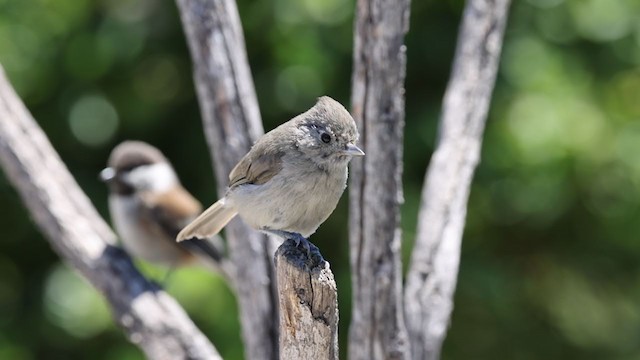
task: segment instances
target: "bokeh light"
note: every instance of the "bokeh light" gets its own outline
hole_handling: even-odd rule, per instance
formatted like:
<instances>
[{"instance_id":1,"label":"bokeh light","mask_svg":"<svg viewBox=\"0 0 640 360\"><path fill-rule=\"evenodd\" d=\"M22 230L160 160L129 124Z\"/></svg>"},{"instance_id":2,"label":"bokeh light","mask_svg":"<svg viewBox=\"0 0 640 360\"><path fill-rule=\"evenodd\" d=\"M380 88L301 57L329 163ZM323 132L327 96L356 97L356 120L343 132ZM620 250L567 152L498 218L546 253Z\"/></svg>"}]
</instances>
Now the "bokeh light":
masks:
<instances>
[{"instance_id":1,"label":"bokeh light","mask_svg":"<svg viewBox=\"0 0 640 360\"><path fill-rule=\"evenodd\" d=\"M85 338L96 335L111 325L111 317L102 296L76 273L61 265L55 265L48 277L44 293L47 316L61 328L76 337Z\"/></svg>"},{"instance_id":2,"label":"bokeh light","mask_svg":"<svg viewBox=\"0 0 640 360\"><path fill-rule=\"evenodd\" d=\"M631 1L625 1L593 0L585 0L583 1L573 1L570 8L578 32L587 39L598 41L609 41L618 39L626 35L633 30L633 26L637 24L637 14Z\"/></svg>"},{"instance_id":3,"label":"bokeh light","mask_svg":"<svg viewBox=\"0 0 640 360\"><path fill-rule=\"evenodd\" d=\"M117 129L119 120L118 115L115 109L104 97L96 95L88 95L77 100L73 105L69 113L69 123L71 131L78 141L89 146L98 146L104 144L112 138Z\"/></svg>"}]
</instances>

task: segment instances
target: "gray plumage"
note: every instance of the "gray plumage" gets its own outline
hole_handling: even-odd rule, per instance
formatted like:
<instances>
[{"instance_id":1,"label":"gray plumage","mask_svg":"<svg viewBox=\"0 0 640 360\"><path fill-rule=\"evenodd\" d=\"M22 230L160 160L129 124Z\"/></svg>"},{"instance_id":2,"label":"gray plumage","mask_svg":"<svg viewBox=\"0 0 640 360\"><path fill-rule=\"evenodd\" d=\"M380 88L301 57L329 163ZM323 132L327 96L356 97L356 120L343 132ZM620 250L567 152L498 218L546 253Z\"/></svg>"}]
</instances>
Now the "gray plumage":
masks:
<instances>
[{"instance_id":1,"label":"gray plumage","mask_svg":"<svg viewBox=\"0 0 640 360\"><path fill-rule=\"evenodd\" d=\"M365 155L356 145L359 135L353 118L341 104L325 95L309 110L274 129L260 138L231 172L229 178L229 187L224 197L214 204L178 234L178 241L194 237L203 238L218 233L237 213L250 226L259 230L276 230L299 234L306 237L314 233L333 211L346 186L348 161L354 156Z\"/></svg>"}]
</instances>

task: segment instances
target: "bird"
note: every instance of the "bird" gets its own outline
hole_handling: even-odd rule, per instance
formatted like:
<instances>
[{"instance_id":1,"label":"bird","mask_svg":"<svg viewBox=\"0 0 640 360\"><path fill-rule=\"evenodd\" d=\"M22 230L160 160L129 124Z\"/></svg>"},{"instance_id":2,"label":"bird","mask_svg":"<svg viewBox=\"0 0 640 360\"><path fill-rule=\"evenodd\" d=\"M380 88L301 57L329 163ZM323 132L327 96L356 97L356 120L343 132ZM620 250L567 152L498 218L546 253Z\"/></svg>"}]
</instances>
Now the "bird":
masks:
<instances>
[{"instance_id":1,"label":"bird","mask_svg":"<svg viewBox=\"0 0 640 360\"><path fill-rule=\"evenodd\" d=\"M230 172L228 187L224 196L181 230L177 237L178 242L193 238L205 238L220 232L225 225L237 215L247 224L254 229L283 238L294 240L297 246L303 245L309 254L309 238L335 209L340 198L346 187L348 174L348 164L353 157L363 156L364 152L356 145L359 135L355 121L342 104L327 96L321 96L309 110L284 123L262 136Z\"/></svg>"},{"instance_id":2,"label":"bird","mask_svg":"<svg viewBox=\"0 0 640 360\"><path fill-rule=\"evenodd\" d=\"M154 264L172 268L199 263L213 270L219 271L224 251L211 240L203 241L192 240L176 243L174 238L182 228L201 213L202 205L182 186L174 169L159 149L145 142L128 140L117 145L110 154L106 168L100 172L100 179L105 182L109 190L108 203L112 221L124 247L131 255Z\"/></svg>"}]
</instances>

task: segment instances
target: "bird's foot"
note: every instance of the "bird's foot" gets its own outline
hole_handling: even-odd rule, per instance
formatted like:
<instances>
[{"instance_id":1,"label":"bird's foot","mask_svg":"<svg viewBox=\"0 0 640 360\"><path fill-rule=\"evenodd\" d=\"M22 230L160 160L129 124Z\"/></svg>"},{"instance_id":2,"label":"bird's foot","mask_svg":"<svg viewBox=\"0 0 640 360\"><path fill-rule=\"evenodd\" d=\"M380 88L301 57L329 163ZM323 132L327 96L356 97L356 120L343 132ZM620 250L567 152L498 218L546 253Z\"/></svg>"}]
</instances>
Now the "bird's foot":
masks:
<instances>
[{"instance_id":1,"label":"bird's foot","mask_svg":"<svg viewBox=\"0 0 640 360\"><path fill-rule=\"evenodd\" d=\"M312 246L316 247L309 240L298 233L289 233L293 236L289 238L291 238L295 243L297 248L298 247L302 247L305 251L308 257L310 257L311 247Z\"/></svg>"},{"instance_id":2,"label":"bird's foot","mask_svg":"<svg viewBox=\"0 0 640 360\"><path fill-rule=\"evenodd\" d=\"M296 247L302 247L305 251L308 256L310 256L311 249L312 245L315 249L316 247L310 241L299 233L286 231L282 230L277 230L265 229L265 231L278 236L286 240L291 240L295 242Z\"/></svg>"},{"instance_id":3,"label":"bird's foot","mask_svg":"<svg viewBox=\"0 0 640 360\"><path fill-rule=\"evenodd\" d=\"M296 248L301 248L305 253L308 259L313 263L318 263L325 260L321 256L319 249L305 237L298 233L281 230L263 229L265 232L276 235L283 238L286 241L293 241Z\"/></svg>"}]
</instances>

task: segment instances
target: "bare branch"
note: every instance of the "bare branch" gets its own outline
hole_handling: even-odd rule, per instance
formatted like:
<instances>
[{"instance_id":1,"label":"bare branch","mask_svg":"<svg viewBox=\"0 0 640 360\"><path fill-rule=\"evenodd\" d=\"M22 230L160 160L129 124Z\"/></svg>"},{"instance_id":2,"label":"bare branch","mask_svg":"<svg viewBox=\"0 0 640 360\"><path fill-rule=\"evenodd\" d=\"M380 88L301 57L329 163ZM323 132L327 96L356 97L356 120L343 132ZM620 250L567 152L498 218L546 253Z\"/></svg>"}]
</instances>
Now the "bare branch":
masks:
<instances>
[{"instance_id":1,"label":"bare branch","mask_svg":"<svg viewBox=\"0 0 640 360\"><path fill-rule=\"evenodd\" d=\"M352 321L349 336L349 359L409 359L409 348L403 314L400 249L401 245L400 218L399 206L402 200L402 154L404 122L404 85L406 57L403 42L409 23L409 0L358 0L355 28L354 66L352 84L352 100L353 114L362 135L361 140L366 157L352 160L350 194L350 245L353 291Z\"/></svg>"},{"instance_id":2,"label":"bare branch","mask_svg":"<svg viewBox=\"0 0 640 360\"><path fill-rule=\"evenodd\" d=\"M202 359L221 359L215 348L195 326L175 300L143 277L132 264L130 258L121 250L113 246L116 237L99 215L66 168L44 134L13 90L0 66L0 163L8 178L17 189L40 229L46 235L54 249L61 257L89 280L91 284L103 293L109 302L116 320L127 332L130 340L142 349L149 359L174 359L179 358Z\"/></svg>"},{"instance_id":3,"label":"bare branch","mask_svg":"<svg viewBox=\"0 0 640 360\"><path fill-rule=\"evenodd\" d=\"M316 247L311 253L311 260L292 240L288 240L279 247L275 255L275 259L280 309L280 355L282 359L307 359L338 360L338 315L337 292L336 284L328 263L323 259Z\"/></svg>"},{"instance_id":4,"label":"bare branch","mask_svg":"<svg viewBox=\"0 0 640 360\"><path fill-rule=\"evenodd\" d=\"M206 135L214 162L219 194L224 194L228 181L227 175L263 132L258 106L245 50L244 40L236 5L233 0L177 0L194 64L194 76ZM273 267L270 249L272 245L267 237L252 230L237 219L227 226L227 236L231 259L235 269L235 285L240 305L242 326L247 358L254 360L277 359L277 327L278 311L273 280Z\"/></svg>"},{"instance_id":5,"label":"bare branch","mask_svg":"<svg viewBox=\"0 0 640 360\"><path fill-rule=\"evenodd\" d=\"M427 172L419 217L418 233L408 275L405 296L405 308L413 358L422 360L438 359L448 326L452 310L459 263L461 240L465 221L467 201L474 172L479 161L484 127L498 66L509 4L509 0L468 0L464 13L452 73L444 99L438 144Z\"/></svg>"}]
</instances>

